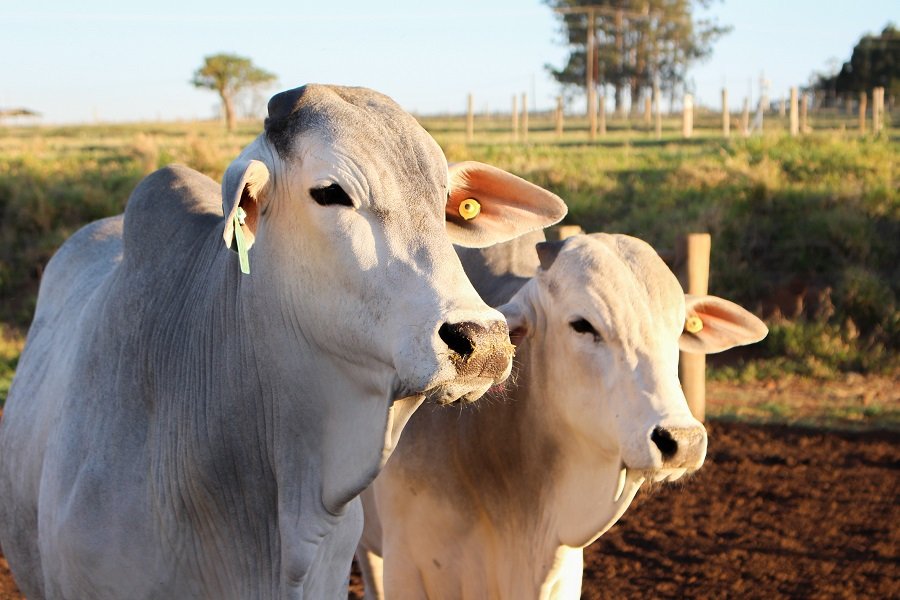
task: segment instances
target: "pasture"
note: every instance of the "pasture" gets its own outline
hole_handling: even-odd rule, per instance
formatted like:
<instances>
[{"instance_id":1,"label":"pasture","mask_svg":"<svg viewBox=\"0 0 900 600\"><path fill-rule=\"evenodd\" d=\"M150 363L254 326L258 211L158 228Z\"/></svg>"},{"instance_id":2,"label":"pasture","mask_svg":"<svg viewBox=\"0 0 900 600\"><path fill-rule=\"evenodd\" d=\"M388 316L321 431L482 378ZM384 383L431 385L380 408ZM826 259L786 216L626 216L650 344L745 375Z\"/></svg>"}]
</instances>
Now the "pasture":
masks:
<instances>
[{"instance_id":1,"label":"pasture","mask_svg":"<svg viewBox=\"0 0 900 600\"><path fill-rule=\"evenodd\" d=\"M557 139L550 115L531 115L528 142L513 140L506 117L476 117L474 141L466 143L464 119L454 117L422 119L452 161L475 159L500 166L559 194L571 207L566 221L593 231L621 232L642 237L659 249L671 248L678 236L691 231L709 231L713 238L710 292L739 302L765 317L772 331L766 341L747 351L727 353L713 364L707 414L710 419L710 462L696 477L676 487L644 491L620 523L594 545L588 556L584 598L628 597L649 592L656 597L795 596L898 596L898 523L900 400L900 202L897 179L900 144L896 134L865 138L852 130L853 116L836 114L812 116L813 132L793 139L785 134L786 122L770 119L764 135L720 137L715 116L698 113L693 139L682 140L677 119L666 120L661 141L641 122L610 121L607 135L589 144L584 120L568 120L565 136ZM86 222L122 211L131 190L143 175L173 161L186 164L218 179L233 156L260 131L260 123L244 123L235 134L226 134L219 123L152 123L0 129L0 407L14 372L44 265L60 243ZM0 599L17 597L7 575L0 560Z\"/></svg>"}]
</instances>

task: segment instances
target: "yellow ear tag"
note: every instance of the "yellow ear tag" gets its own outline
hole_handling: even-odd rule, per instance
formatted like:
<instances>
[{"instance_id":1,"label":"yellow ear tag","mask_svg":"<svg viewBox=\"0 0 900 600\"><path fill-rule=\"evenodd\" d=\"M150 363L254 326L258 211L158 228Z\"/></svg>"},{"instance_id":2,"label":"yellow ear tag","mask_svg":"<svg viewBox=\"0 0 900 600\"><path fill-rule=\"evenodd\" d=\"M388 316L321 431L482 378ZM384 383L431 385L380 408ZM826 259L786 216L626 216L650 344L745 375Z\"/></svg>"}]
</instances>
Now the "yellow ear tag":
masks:
<instances>
[{"instance_id":1,"label":"yellow ear tag","mask_svg":"<svg viewBox=\"0 0 900 600\"><path fill-rule=\"evenodd\" d=\"M459 206L458 210L461 217L466 220L472 220L480 214L481 206L477 200L473 198L470 198L463 201Z\"/></svg>"},{"instance_id":2,"label":"yellow ear tag","mask_svg":"<svg viewBox=\"0 0 900 600\"><path fill-rule=\"evenodd\" d=\"M685 324L685 330L690 333L695 334L701 331L704 326L702 321L699 317L694 315L687 318Z\"/></svg>"}]
</instances>

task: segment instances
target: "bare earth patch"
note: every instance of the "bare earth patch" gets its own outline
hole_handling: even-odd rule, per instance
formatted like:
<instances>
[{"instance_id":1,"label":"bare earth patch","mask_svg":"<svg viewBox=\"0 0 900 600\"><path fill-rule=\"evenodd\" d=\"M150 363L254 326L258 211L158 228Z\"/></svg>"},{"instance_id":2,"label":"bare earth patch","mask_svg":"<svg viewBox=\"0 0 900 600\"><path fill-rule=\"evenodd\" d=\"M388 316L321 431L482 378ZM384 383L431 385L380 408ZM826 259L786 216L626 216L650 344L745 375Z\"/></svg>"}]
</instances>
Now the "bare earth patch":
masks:
<instances>
[{"instance_id":1,"label":"bare earth patch","mask_svg":"<svg viewBox=\"0 0 900 600\"><path fill-rule=\"evenodd\" d=\"M864 376L850 373L832 381L827 381L790 377L770 381L736 382L711 381L707 383L707 417L720 420L738 420L743 422L778 423L847 429L882 428L900 431L900 374Z\"/></svg>"},{"instance_id":2,"label":"bare earth patch","mask_svg":"<svg viewBox=\"0 0 900 600\"><path fill-rule=\"evenodd\" d=\"M897 378L850 376L830 383L788 378L777 382L741 383L709 382L708 395L709 458L702 470L682 483L643 489L621 521L585 551L584 600L612 598L896 598L900 597L900 430L897 426L900 384ZM0 600L21 599L4 560L0 556ZM358 574L353 574L349 598L362 598Z\"/></svg>"}]
</instances>

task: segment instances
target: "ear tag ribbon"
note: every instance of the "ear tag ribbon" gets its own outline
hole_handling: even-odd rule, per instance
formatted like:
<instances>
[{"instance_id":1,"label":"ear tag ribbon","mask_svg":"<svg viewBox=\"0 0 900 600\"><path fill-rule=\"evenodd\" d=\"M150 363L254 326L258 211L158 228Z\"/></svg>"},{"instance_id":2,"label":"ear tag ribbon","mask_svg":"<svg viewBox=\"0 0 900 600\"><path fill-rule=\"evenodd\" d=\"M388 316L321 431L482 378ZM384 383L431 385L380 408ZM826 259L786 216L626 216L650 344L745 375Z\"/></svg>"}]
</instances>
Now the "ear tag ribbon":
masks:
<instances>
[{"instance_id":1,"label":"ear tag ribbon","mask_svg":"<svg viewBox=\"0 0 900 600\"><path fill-rule=\"evenodd\" d=\"M481 206L477 200L473 198L469 198L460 203L458 210L461 217L465 220L472 220L480 214Z\"/></svg>"},{"instance_id":2,"label":"ear tag ribbon","mask_svg":"<svg viewBox=\"0 0 900 600\"><path fill-rule=\"evenodd\" d=\"M240 269L243 274L250 274L248 251L245 237L242 229L247 215L243 208L239 206L235 213L233 226L239 259Z\"/></svg>"},{"instance_id":3,"label":"ear tag ribbon","mask_svg":"<svg viewBox=\"0 0 900 600\"><path fill-rule=\"evenodd\" d=\"M700 332L704 326L702 321L699 316L694 315L687 318L685 324L685 330L689 333L695 334Z\"/></svg>"}]
</instances>

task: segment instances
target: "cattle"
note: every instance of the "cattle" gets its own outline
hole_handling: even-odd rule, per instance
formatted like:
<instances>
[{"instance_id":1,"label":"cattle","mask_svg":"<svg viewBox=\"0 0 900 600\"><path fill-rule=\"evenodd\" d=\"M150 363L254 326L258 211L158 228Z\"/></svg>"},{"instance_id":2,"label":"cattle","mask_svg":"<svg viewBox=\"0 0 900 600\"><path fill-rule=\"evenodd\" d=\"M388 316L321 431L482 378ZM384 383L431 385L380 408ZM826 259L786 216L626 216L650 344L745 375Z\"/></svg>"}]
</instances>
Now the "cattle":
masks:
<instances>
[{"instance_id":1,"label":"cattle","mask_svg":"<svg viewBox=\"0 0 900 600\"><path fill-rule=\"evenodd\" d=\"M534 245L534 236L485 251L460 251L471 280L483 297L502 304L517 351L518 372L505 383L507 399L485 399L468 410L425 407L412 417L395 452L371 488L364 492L365 529L358 553L369 598L565 599L580 597L583 548L609 529L623 514L644 482L673 481L702 467L707 447L707 431L690 413L678 380L679 348L691 352L715 352L761 339L768 331L760 320L734 303L712 296L686 296L672 273L648 244L625 235L593 234Z\"/></svg>"},{"instance_id":2,"label":"cattle","mask_svg":"<svg viewBox=\"0 0 900 600\"><path fill-rule=\"evenodd\" d=\"M0 542L21 589L28 598L335 598L345 593L351 560L363 526L358 492L370 483L389 455L408 417L424 400L447 403L472 400L508 375L512 351L505 320L477 296L454 253L452 242L484 246L560 220L566 209L560 198L498 169L472 161L449 167L437 143L390 98L368 89L310 85L277 94L269 102L264 132L229 165L220 184L186 167L168 167L148 176L133 191L123 215L98 221L78 231L55 253L44 274L34 318L0 426Z\"/></svg>"}]
</instances>

